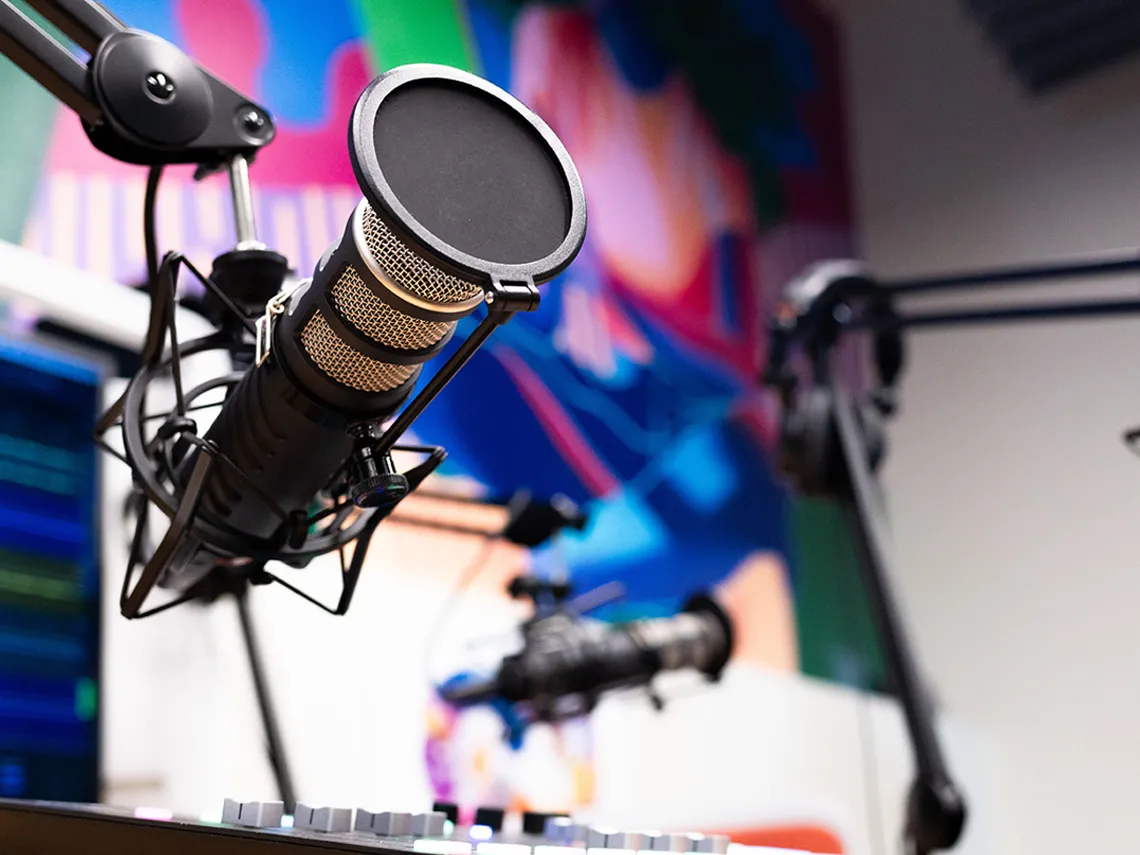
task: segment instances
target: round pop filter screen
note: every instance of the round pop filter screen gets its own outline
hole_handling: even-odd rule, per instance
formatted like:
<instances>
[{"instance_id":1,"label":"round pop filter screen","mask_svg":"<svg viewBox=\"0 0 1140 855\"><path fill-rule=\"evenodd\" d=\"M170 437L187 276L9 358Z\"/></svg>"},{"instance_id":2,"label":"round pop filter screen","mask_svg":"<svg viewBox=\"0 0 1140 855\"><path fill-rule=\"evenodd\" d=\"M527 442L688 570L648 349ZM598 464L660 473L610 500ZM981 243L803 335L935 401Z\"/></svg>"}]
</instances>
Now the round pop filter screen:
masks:
<instances>
[{"instance_id":1,"label":"round pop filter screen","mask_svg":"<svg viewBox=\"0 0 1140 855\"><path fill-rule=\"evenodd\" d=\"M465 276L548 279L568 264L581 246L585 225L584 199L579 178L561 142L538 117L505 92L474 76L446 66L404 66L377 79L362 95L353 117L352 153L358 179L373 208L412 249L442 267Z\"/></svg>"}]
</instances>

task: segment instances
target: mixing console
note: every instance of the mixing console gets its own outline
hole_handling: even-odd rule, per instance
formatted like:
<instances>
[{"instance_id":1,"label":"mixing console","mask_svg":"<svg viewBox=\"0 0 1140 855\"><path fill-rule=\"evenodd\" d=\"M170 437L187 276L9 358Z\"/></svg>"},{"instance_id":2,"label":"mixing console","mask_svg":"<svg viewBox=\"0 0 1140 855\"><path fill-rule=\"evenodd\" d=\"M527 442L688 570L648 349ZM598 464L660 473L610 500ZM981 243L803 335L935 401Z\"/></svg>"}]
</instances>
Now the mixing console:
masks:
<instances>
[{"instance_id":1,"label":"mixing console","mask_svg":"<svg viewBox=\"0 0 1140 855\"><path fill-rule=\"evenodd\" d=\"M0 800L0 851L7 855L108 855L302 855L331 855L345 853L412 855L646 855L664 852L738 855L794 855L786 851L733 845L727 836L690 833L621 830L578 823L567 817L547 817L542 834L504 835L488 826L455 827L443 809L420 813L388 812L298 804L294 817L284 815L281 802L225 800L221 822L176 819L162 812L118 810L101 806L78 806L55 803Z\"/></svg>"}]
</instances>

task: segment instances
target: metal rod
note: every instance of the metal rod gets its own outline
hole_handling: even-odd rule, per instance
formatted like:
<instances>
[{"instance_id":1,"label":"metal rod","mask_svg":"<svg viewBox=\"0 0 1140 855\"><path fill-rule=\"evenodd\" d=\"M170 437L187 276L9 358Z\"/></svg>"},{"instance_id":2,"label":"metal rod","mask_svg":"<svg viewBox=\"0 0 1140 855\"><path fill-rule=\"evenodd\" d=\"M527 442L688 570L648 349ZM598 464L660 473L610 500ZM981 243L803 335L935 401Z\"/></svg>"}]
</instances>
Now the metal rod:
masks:
<instances>
[{"instance_id":1,"label":"metal rod","mask_svg":"<svg viewBox=\"0 0 1140 855\"><path fill-rule=\"evenodd\" d=\"M257 239L251 186L249 181L248 162L244 155L236 155L229 161L228 171L234 216L237 248L261 246Z\"/></svg>"},{"instance_id":2,"label":"metal rod","mask_svg":"<svg viewBox=\"0 0 1140 855\"><path fill-rule=\"evenodd\" d=\"M967 272L907 280L880 282L885 290L895 295L1004 284L1034 284L1044 281L1099 276L1120 275L1133 272L1140 272L1140 256L1131 256L1125 258L1080 262L1048 264L982 271Z\"/></svg>"},{"instance_id":3,"label":"metal rod","mask_svg":"<svg viewBox=\"0 0 1140 855\"><path fill-rule=\"evenodd\" d=\"M0 0L0 53L12 60L16 65L89 124L96 124L102 121L102 112L87 90L88 68L38 25L7 0Z\"/></svg>"},{"instance_id":4,"label":"metal rod","mask_svg":"<svg viewBox=\"0 0 1140 855\"><path fill-rule=\"evenodd\" d=\"M1126 300L1000 307L951 312L907 313L892 319L879 320L871 319L858 319L851 326L859 329L888 327L895 328L912 328L1002 323L1017 321L1112 318L1140 314L1140 299Z\"/></svg>"},{"instance_id":5,"label":"metal rod","mask_svg":"<svg viewBox=\"0 0 1140 855\"><path fill-rule=\"evenodd\" d=\"M380 455L389 452L412 423L474 354L501 323L502 319L492 314L486 317L459 347L443 366L434 374L417 396L413 399L384 433L379 437L374 453Z\"/></svg>"},{"instance_id":6,"label":"metal rod","mask_svg":"<svg viewBox=\"0 0 1140 855\"><path fill-rule=\"evenodd\" d=\"M276 715L269 692L263 663L247 599L249 591L243 586L235 594L242 632L267 743L267 754L281 799L284 803L286 813L292 813L296 805L295 792Z\"/></svg>"},{"instance_id":7,"label":"metal rod","mask_svg":"<svg viewBox=\"0 0 1140 855\"><path fill-rule=\"evenodd\" d=\"M924 680L920 676L912 647L890 585L892 575L889 539L882 517L878 493L853 404L842 388L833 387L834 421L848 487L839 498L850 525L859 559L858 563L893 687L901 706L912 746L917 774L909 802L906 833L910 844L909 851L919 855L954 846L965 822L965 805L948 771L935 730L935 716Z\"/></svg>"},{"instance_id":8,"label":"metal rod","mask_svg":"<svg viewBox=\"0 0 1140 855\"><path fill-rule=\"evenodd\" d=\"M27 4L56 26L69 38L84 50L93 55L102 41L115 33L125 29L125 25L106 8L92 0L26 0Z\"/></svg>"}]
</instances>

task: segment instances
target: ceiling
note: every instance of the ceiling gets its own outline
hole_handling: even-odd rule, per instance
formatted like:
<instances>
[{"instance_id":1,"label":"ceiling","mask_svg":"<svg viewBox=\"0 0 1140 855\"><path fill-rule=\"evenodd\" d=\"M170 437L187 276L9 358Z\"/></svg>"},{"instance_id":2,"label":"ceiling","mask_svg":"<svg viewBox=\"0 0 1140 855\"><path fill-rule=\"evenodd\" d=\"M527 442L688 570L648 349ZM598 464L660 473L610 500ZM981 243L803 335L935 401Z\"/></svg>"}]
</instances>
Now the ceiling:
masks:
<instances>
[{"instance_id":1,"label":"ceiling","mask_svg":"<svg viewBox=\"0 0 1140 855\"><path fill-rule=\"evenodd\" d=\"M1043 93L1080 79L1140 53L1140 4L1134 0L961 0L983 28L992 43L1002 52L1010 69L1031 92Z\"/></svg>"}]
</instances>

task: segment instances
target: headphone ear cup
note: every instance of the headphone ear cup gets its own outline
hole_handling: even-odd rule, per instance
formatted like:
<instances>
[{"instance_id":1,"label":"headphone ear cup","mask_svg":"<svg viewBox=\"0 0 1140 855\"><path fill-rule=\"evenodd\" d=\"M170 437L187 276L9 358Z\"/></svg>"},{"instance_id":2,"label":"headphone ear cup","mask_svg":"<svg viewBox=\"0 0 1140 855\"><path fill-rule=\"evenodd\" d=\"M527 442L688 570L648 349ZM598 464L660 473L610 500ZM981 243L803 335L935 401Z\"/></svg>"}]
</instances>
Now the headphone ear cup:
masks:
<instances>
[{"instance_id":1,"label":"headphone ear cup","mask_svg":"<svg viewBox=\"0 0 1140 855\"><path fill-rule=\"evenodd\" d=\"M847 488L848 478L834 413L834 398L830 389L814 387L801 397L797 404L786 413L782 423L780 447L780 467L796 491L805 496L820 498L841 496ZM885 456L886 448L885 419L880 409L873 400L865 400L856 409L856 415L870 470L876 473Z\"/></svg>"},{"instance_id":2,"label":"headphone ear cup","mask_svg":"<svg viewBox=\"0 0 1140 855\"><path fill-rule=\"evenodd\" d=\"M833 412L833 397L829 389L813 388L803 395L794 406L786 411L781 428L780 451L780 467L798 493L807 497L825 497L834 495L844 476Z\"/></svg>"}]
</instances>

